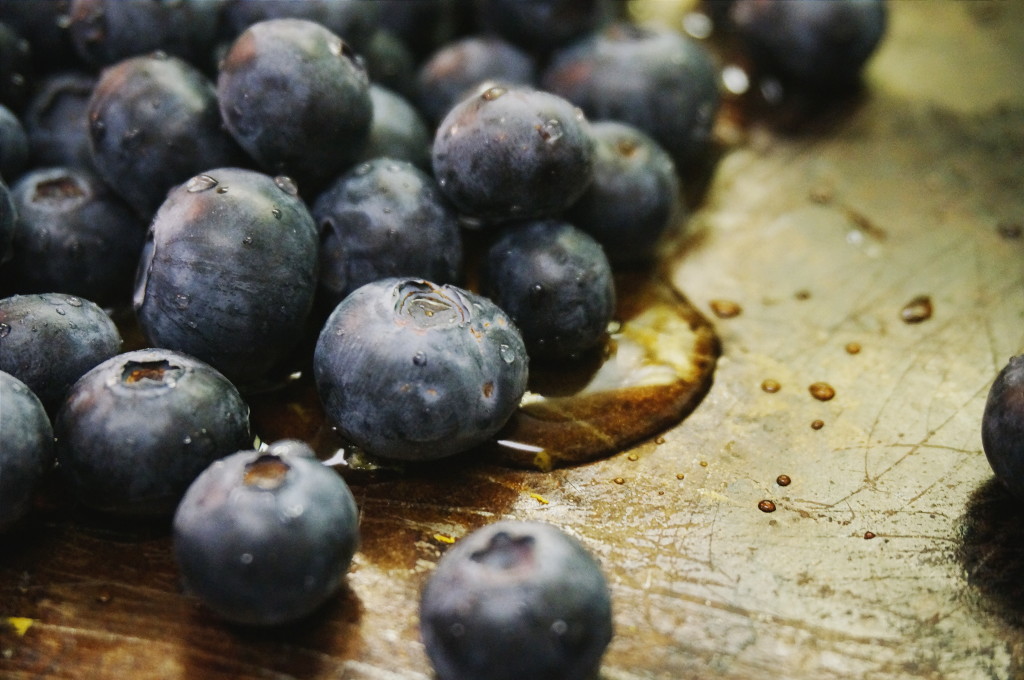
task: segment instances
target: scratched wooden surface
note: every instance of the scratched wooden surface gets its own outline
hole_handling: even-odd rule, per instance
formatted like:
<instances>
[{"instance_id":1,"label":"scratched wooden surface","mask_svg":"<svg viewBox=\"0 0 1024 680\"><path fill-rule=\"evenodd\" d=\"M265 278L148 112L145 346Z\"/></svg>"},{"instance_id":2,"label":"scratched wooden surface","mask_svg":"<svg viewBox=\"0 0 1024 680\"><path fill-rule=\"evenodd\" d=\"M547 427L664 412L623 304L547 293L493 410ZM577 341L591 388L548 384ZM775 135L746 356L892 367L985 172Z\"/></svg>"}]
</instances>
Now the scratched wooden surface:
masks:
<instances>
[{"instance_id":1,"label":"scratched wooden surface","mask_svg":"<svg viewBox=\"0 0 1024 680\"><path fill-rule=\"evenodd\" d=\"M41 507L21 533L0 543L0 678L342 678L411 680L431 677L417 636L415 606L419 588L451 536L507 515L556 522L582 539L601 558L612 586L617 632L602 669L603 680L707 678L1014 678L1024 673L1024 514L993 482L980 445L979 424L988 384L1010 355L1024 351L1024 31L1024 2L893 2L889 36L868 69L866 95L844 114L801 134L780 135L762 126L722 130L729 143L703 203L673 255L672 280L715 324L724 348L713 387L692 416L660 438L598 463L547 473L478 468L354 482L363 512L364 543L344 593L313 619L289 630L256 632L224 626L180 593L164 527L112 528L101 519ZM917 324L901 320L901 309L918 296L929 296L933 315ZM719 319L709 312L712 300L731 300L743 308L735 318ZM833 386L835 398L819 402L807 390L816 381ZM775 513L759 511L761 500L774 501ZM778 392L762 390L764 380L777 380Z\"/></svg>"}]
</instances>

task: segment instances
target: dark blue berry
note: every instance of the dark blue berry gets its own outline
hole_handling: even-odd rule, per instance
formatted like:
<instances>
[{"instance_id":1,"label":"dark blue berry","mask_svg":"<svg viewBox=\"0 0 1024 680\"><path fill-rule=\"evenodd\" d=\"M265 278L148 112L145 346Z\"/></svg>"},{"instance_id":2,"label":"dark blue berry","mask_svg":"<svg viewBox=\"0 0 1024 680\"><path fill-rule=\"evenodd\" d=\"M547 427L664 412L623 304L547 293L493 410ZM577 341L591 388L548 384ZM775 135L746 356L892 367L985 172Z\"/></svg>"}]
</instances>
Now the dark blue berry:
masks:
<instances>
[{"instance_id":1,"label":"dark blue berry","mask_svg":"<svg viewBox=\"0 0 1024 680\"><path fill-rule=\"evenodd\" d=\"M18 117L7 107L0 105L0 178L9 183L17 180L28 165L29 155L29 141L28 136Z\"/></svg>"},{"instance_id":2,"label":"dark blue berry","mask_svg":"<svg viewBox=\"0 0 1024 680\"><path fill-rule=\"evenodd\" d=\"M138 322L151 344L188 353L214 366L244 390L263 384L296 344L311 310L317 282L318 242L316 227L294 184L286 177L274 178L254 171L224 167L198 175L172 190L153 220L139 266L134 303Z\"/></svg>"},{"instance_id":3,"label":"dark blue berry","mask_svg":"<svg viewBox=\"0 0 1024 680\"><path fill-rule=\"evenodd\" d=\"M376 84L407 97L414 97L417 65L411 53L405 43L388 31L379 29L364 50L359 53L363 60L372 85Z\"/></svg>"},{"instance_id":4,"label":"dark blue berry","mask_svg":"<svg viewBox=\"0 0 1024 680\"><path fill-rule=\"evenodd\" d=\"M50 470L54 462L52 426L43 405L32 391L21 381L0 369L0 442L4 442L0 448L0 532L5 531L25 515L30 508L33 494L44 474Z\"/></svg>"},{"instance_id":5,"label":"dark blue berry","mask_svg":"<svg viewBox=\"0 0 1024 680\"><path fill-rule=\"evenodd\" d=\"M480 22L485 29L494 32L510 42L530 51L544 53L569 43L599 29L612 15L613 3L607 0L486 0L479 0L476 5Z\"/></svg>"},{"instance_id":6,"label":"dark blue berry","mask_svg":"<svg viewBox=\"0 0 1024 680\"><path fill-rule=\"evenodd\" d=\"M124 305L130 298L132 279L145 236L145 222L96 176L86 171L69 168L49 168L30 171L10 188L17 217L11 259L0 268L0 284L7 294L59 292L82 297L103 306Z\"/></svg>"},{"instance_id":7,"label":"dark blue berry","mask_svg":"<svg viewBox=\"0 0 1024 680\"><path fill-rule=\"evenodd\" d=\"M61 166L95 171L87 122L88 118L87 109L89 100L97 81L95 76L80 73L63 72L44 79L30 101L24 116L24 122L29 143L30 163L33 167L46 167Z\"/></svg>"},{"instance_id":8,"label":"dark blue berry","mask_svg":"<svg viewBox=\"0 0 1024 680\"><path fill-rule=\"evenodd\" d=\"M32 61L33 56L30 42L10 26L0 22L0 105L7 107L16 112L20 112L30 96ZM5 1L3 5L14 4Z\"/></svg>"},{"instance_id":9,"label":"dark blue berry","mask_svg":"<svg viewBox=\"0 0 1024 680\"><path fill-rule=\"evenodd\" d=\"M541 79L543 87L581 107L592 121L615 120L633 125L648 134L667 150L681 169L688 167L705 153L709 145L712 126L720 103L718 68L707 49L701 44L665 27L654 25L641 26L621 21L610 25L599 33L555 52Z\"/></svg>"},{"instance_id":10,"label":"dark blue berry","mask_svg":"<svg viewBox=\"0 0 1024 680\"><path fill-rule=\"evenodd\" d=\"M493 36L471 35L446 44L438 49L419 69L416 80L417 102L427 119L435 125L441 121L454 105L473 91L480 83L487 82L521 85L534 85L536 78L536 65L534 59L524 51L505 41Z\"/></svg>"},{"instance_id":11,"label":"dark blue berry","mask_svg":"<svg viewBox=\"0 0 1024 680\"><path fill-rule=\"evenodd\" d=\"M129 58L104 69L87 106L88 124L94 165L109 185L148 220L164 200L168 190L197 173L210 168L237 165L243 157L240 149L222 127L214 86L199 70L180 59L159 54Z\"/></svg>"},{"instance_id":12,"label":"dark blue berry","mask_svg":"<svg viewBox=\"0 0 1024 680\"><path fill-rule=\"evenodd\" d=\"M321 229L320 284L336 302L356 288L379 279L399 276L423 278L441 283L454 283L460 274L462 263L462 241L457 216L440 192L431 176L407 162L388 158L378 158L361 164L342 177L316 199L312 215Z\"/></svg>"},{"instance_id":13,"label":"dark blue berry","mask_svg":"<svg viewBox=\"0 0 1024 680\"><path fill-rule=\"evenodd\" d=\"M612 265L638 265L652 260L661 236L681 220L684 211L680 191L680 181L673 161L666 151L650 137L632 126L612 121L599 121L590 125L595 144L594 180L583 194L565 214L566 220L593 236L601 244Z\"/></svg>"},{"instance_id":14,"label":"dark blue berry","mask_svg":"<svg viewBox=\"0 0 1024 680\"><path fill-rule=\"evenodd\" d=\"M313 195L351 165L359 155L369 133L372 115L368 76L361 62L347 42L321 25L301 19L273 19L253 24L237 38L221 63L217 89L222 117L231 133L239 143L267 172L291 176L303 191Z\"/></svg>"},{"instance_id":15,"label":"dark blue berry","mask_svg":"<svg viewBox=\"0 0 1024 680\"><path fill-rule=\"evenodd\" d=\"M223 14L225 26L232 36L236 36L252 25L264 21L275 19L299 19L317 23L339 36L357 52L362 52L374 37L382 11L375 0L225 0Z\"/></svg>"},{"instance_id":16,"label":"dark blue berry","mask_svg":"<svg viewBox=\"0 0 1024 680\"><path fill-rule=\"evenodd\" d=\"M432 152L433 170L442 190L463 214L487 222L554 216L574 202L591 182L593 171L593 145L588 124L582 113L567 101L550 93L523 87L511 88L494 87L464 99L451 110L437 129Z\"/></svg>"},{"instance_id":17,"label":"dark blue berry","mask_svg":"<svg viewBox=\"0 0 1024 680\"><path fill-rule=\"evenodd\" d=\"M420 631L428 655L440 680L519 680L589 680L595 676L613 632L610 594L600 566L581 543L552 525L538 522L502 521L486 526L461 539L443 556L422 591L420 606Z\"/></svg>"},{"instance_id":18,"label":"dark blue berry","mask_svg":"<svg viewBox=\"0 0 1024 680\"><path fill-rule=\"evenodd\" d=\"M121 351L122 339L112 319L95 303L78 297L61 294L20 295L0 299L0 369L15 376L28 385L44 405L48 413L55 414L70 387L86 372Z\"/></svg>"},{"instance_id":19,"label":"dark blue berry","mask_svg":"<svg viewBox=\"0 0 1024 680\"><path fill-rule=\"evenodd\" d=\"M1024 500L1024 355L1019 355L1010 359L997 376L989 391L983 414L981 431L983 447L987 458L996 476L1016 498Z\"/></svg>"},{"instance_id":20,"label":"dark blue berry","mask_svg":"<svg viewBox=\"0 0 1024 680\"><path fill-rule=\"evenodd\" d=\"M579 355L599 345L604 339L615 308L615 287L610 264L598 242L582 231L561 220L540 220L507 226L487 252L483 284L485 293L509 315L521 331L530 357L536 359L557 359Z\"/></svg>"},{"instance_id":21,"label":"dark blue berry","mask_svg":"<svg viewBox=\"0 0 1024 680\"><path fill-rule=\"evenodd\" d=\"M290 622L309 615L338 591L358 545L358 510L353 496L339 474L316 459L311 449L301 442L284 440L272 444L264 451L241 451L212 464L189 487L174 516L174 554L187 590L224 619L246 625L274 625Z\"/></svg>"},{"instance_id":22,"label":"dark blue berry","mask_svg":"<svg viewBox=\"0 0 1024 680\"><path fill-rule=\"evenodd\" d=\"M402 96L379 85L371 84L370 93L373 109L373 118L367 142L360 156L360 161L383 157L405 160L428 172L432 169L430 156L432 139L431 131L417 109Z\"/></svg>"},{"instance_id":23,"label":"dark blue berry","mask_svg":"<svg viewBox=\"0 0 1024 680\"><path fill-rule=\"evenodd\" d=\"M195 358L169 350L149 349L119 354L91 369L73 385L54 423L59 469L74 495L87 507L124 516L170 517L189 484L213 461L251 445L248 407L235 388L222 374Z\"/></svg>"},{"instance_id":24,"label":"dark blue berry","mask_svg":"<svg viewBox=\"0 0 1024 680\"><path fill-rule=\"evenodd\" d=\"M11 257L11 251L16 225L16 213L10 190L0 177L0 267Z\"/></svg>"},{"instance_id":25,"label":"dark blue berry","mask_svg":"<svg viewBox=\"0 0 1024 680\"><path fill-rule=\"evenodd\" d=\"M419 279L386 279L362 286L339 303L323 327L315 350L314 367L317 388L328 419L347 439L375 456L410 460L431 460L462 452L490 438L512 416L525 390L528 372L526 352L520 334L506 315L487 299L453 286L442 286Z\"/></svg>"}]
</instances>

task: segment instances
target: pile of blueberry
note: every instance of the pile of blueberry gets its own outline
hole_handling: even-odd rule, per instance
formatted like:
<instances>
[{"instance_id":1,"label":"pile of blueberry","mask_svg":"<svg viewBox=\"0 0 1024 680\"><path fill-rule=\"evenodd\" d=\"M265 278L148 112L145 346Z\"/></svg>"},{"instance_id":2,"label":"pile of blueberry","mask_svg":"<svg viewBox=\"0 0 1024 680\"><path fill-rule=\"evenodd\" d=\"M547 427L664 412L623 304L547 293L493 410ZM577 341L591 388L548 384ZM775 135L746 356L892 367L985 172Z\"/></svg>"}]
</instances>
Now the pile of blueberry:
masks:
<instances>
[{"instance_id":1,"label":"pile of blueberry","mask_svg":"<svg viewBox=\"0 0 1024 680\"><path fill-rule=\"evenodd\" d=\"M682 221L681 179L707 155L719 103L718 64L704 45L666 27L635 24L613 0L185 0L168 4L137 0L24 0L0 3L0 440L0 531L28 512L36 483L53 468L81 504L113 516L174 517L175 553L188 588L229 621L274 625L307 615L336 590L358 544L357 512L349 489L300 442L284 441L254 449L245 395L273 388L296 370L313 373L328 419L347 439L375 456L417 461L458 454L493 436L513 414L527 387L529 361L565 362L601 350L615 307L614 269L649 265L667 231ZM611 634L610 606L601 571L581 546L551 526L501 525L461 542L444 559L423 598L424 639L442 678L585 678L594 671ZM757 52L798 78L816 81L784 60L802 40L779 29L804 20L831 58L814 61L844 77L858 70L885 26L883 2L816 2L817 9L771 22L759 3L738 0L710 5L709 12L728 15ZM147 349L123 353L122 330L139 329ZM496 659L485 654L500 638L509 645ZM285 532L294 552L275 549ZM839 44L828 30L843 22Z\"/></svg>"}]
</instances>

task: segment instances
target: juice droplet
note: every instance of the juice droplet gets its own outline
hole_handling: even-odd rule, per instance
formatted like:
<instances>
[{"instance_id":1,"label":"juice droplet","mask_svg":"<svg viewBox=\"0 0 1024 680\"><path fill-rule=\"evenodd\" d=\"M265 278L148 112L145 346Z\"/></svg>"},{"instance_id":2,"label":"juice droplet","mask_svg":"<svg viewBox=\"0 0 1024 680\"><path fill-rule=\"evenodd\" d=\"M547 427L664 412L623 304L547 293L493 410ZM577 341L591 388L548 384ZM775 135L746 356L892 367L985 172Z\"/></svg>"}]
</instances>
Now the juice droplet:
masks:
<instances>
[{"instance_id":1,"label":"juice droplet","mask_svg":"<svg viewBox=\"0 0 1024 680\"><path fill-rule=\"evenodd\" d=\"M217 186L219 181L207 174L202 174L193 177L186 183L185 187L187 192L192 193L196 193L208 190Z\"/></svg>"},{"instance_id":2,"label":"juice droplet","mask_svg":"<svg viewBox=\"0 0 1024 680\"><path fill-rule=\"evenodd\" d=\"M786 486L790 485L792 480L788 475L784 474L780 474L776 480L777 485L782 486Z\"/></svg>"},{"instance_id":3,"label":"juice droplet","mask_svg":"<svg viewBox=\"0 0 1024 680\"><path fill-rule=\"evenodd\" d=\"M821 382L817 382L810 385L808 389L812 397L820 401L828 401L835 397L835 391L833 387L827 383Z\"/></svg>"},{"instance_id":4,"label":"juice droplet","mask_svg":"<svg viewBox=\"0 0 1024 680\"><path fill-rule=\"evenodd\" d=\"M770 393L774 393L778 392L782 388L779 382L773 379L765 379L761 384L761 389L765 392Z\"/></svg>"},{"instance_id":5,"label":"juice droplet","mask_svg":"<svg viewBox=\"0 0 1024 680\"><path fill-rule=\"evenodd\" d=\"M274 180L275 184L283 191L287 194L294 196L298 196L298 188L296 183L288 176L281 175L275 177Z\"/></svg>"},{"instance_id":6,"label":"juice droplet","mask_svg":"<svg viewBox=\"0 0 1024 680\"><path fill-rule=\"evenodd\" d=\"M846 353L853 355L860 353L862 348L860 344L856 342L849 342L845 347Z\"/></svg>"},{"instance_id":7,"label":"juice droplet","mask_svg":"<svg viewBox=\"0 0 1024 680\"><path fill-rule=\"evenodd\" d=\"M710 310L719 318L725 319L737 317L742 311L741 305L733 301L718 299L709 301Z\"/></svg>"},{"instance_id":8,"label":"juice droplet","mask_svg":"<svg viewBox=\"0 0 1024 680\"><path fill-rule=\"evenodd\" d=\"M776 510L776 506L774 502L770 500L763 500L758 503L758 509L765 513L771 513Z\"/></svg>"},{"instance_id":9,"label":"juice droplet","mask_svg":"<svg viewBox=\"0 0 1024 680\"><path fill-rule=\"evenodd\" d=\"M821 420L815 420L810 424L811 428L815 430L819 430L823 428L825 423Z\"/></svg>"},{"instance_id":10,"label":"juice droplet","mask_svg":"<svg viewBox=\"0 0 1024 680\"><path fill-rule=\"evenodd\" d=\"M868 540L872 539L876 537L875 533L870 531L866 531L864 535L864 539Z\"/></svg>"},{"instance_id":11,"label":"juice droplet","mask_svg":"<svg viewBox=\"0 0 1024 680\"><path fill-rule=\"evenodd\" d=\"M639 457L636 453L632 453L628 454L627 459L630 461L637 461Z\"/></svg>"},{"instance_id":12,"label":"juice droplet","mask_svg":"<svg viewBox=\"0 0 1024 680\"><path fill-rule=\"evenodd\" d=\"M683 473L678 473L675 475L677 480L682 480L685 478L685 474Z\"/></svg>"},{"instance_id":13,"label":"juice droplet","mask_svg":"<svg viewBox=\"0 0 1024 680\"><path fill-rule=\"evenodd\" d=\"M625 479L621 477L616 477L613 481L616 485L621 485L625 484Z\"/></svg>"},{"instance_id":14,"label":"juice droplet","mask_svg":"<svg viewBox=\"0 0 1024 680\"><path fill-rule=\"evenodd\" d=\"M900 317L905 323L912 324L920 323L931 318L933 311L933 305L930 297L926 295L921 295L914 298L903 307L900 313Z\"/></svg>"}]
</instances>

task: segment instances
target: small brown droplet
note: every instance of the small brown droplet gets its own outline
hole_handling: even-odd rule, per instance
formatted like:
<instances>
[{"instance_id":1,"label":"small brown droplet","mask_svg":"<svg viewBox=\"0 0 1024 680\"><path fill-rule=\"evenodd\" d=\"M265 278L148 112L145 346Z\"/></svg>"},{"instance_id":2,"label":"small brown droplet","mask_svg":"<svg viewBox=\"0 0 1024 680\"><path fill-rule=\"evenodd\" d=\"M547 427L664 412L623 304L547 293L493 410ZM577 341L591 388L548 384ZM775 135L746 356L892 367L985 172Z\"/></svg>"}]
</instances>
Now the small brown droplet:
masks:
<instances>
[{"instance_id":1,"label":"small brown droplet","mask_svg":"<svg viewBox=\"0 0 1024 680\"><path fill-rule=\"evenodd\" d=\"M866 531L864 535L864 539L868 540L872 539L876 537L875 533L870 531Z\"/></svg>"},{"instance_id":2,"label":"small brown droplet","mask_svg":"<svg viewBox=\"0 0 1024 680\"><path fill-rule=\"evenodd\" d=\"M655 445L660 445L664 444L666 441L665 437L659 436L654 441Z\"/></svg>"},{"instance_id":3,"label":"small brown droplet","mask_svg":"<svg viewBox=\"0 0 1024 680\"><path fill-rule=\"evenodd\" d=\"M631 453L627 455L627 459L630 461L637 461L638 459L638 455L634 453Z\"/></svg>"},{"instance_id":4,"label":"small brown droplet","mask_svg":"<svg viewBox=\"0 0 1024 680\"><path fill-rule=\"evenodd\" d=\"M787 486L791 484L791 478L787 475L781 474L776 478L776 483L780 486Z\"/></svg>"},{"instance_id":5,"label":"small brown droplet","mask_svg":"<svg viewBox=\"0 0 1024 680\"><path fill-rule=\"evenodd\" d=\"M770 500L761 500L758 504L758 509L766 513L771 513L776 510L776 506L774 502Z\"/></svg>"},{"instance_id":6,"label":"small brown droplet","mask_svg":"<svg viewBox=\"0 0 1024 680\"><path fill-rule=\"evenodd\" d=\"M845 349L848 354L854 355L860 353L862 348L859 342L850 342L846 344Z\"/></svg>"},{"instance_id":7,"label":"small brown droplet","mask_svg":"<svg viewBox=\"0 0 1024 680\"><path fill-rule=\"evenodd\" d=\"M625 479L621 477L617 477L612 481L616 484L621 485L625 484Z\"/></svg>"},{"instance_id":8,"label":"small brown droplet","mask_svg":"<svg viewBox=\"0 0 1024 680\"><path fill-rule=\"evenodd\" d=\"M685 477L684 473L677 473L676 475L676 479L679 480L683 480Z\"/></svg>"},{"instance_id":9,"label":"small brown droplet","mask_svg":"<svg viewBox=\"0 0 1024 680\"><path fill-rule=\"evenodd\" d=\"M931 318L933 311L933 305L930 297L926 295L921 295L914 298L901 309L900 316L905 323L912 324L920 323Z\"/></svg>"},{"instance_id":10,"label":"small brown droplet","mask_svg":"<svg viewBox=\"0 0 1024 680\"><path fill-rule=\"evenodd\" d=\"M798 300L803 301L810 299L811 295L810 291L804 290L800 290L795 293L794 297Z\"/></svg>"},{"instance_id":11,"label":"small brown droplet","mask_svg":"<svg viewBox=\"0 0 1024 680\"><path fill-rule=\"evenodd\" d=\"M770 393L774 393L778 392L782 388L779 382L773 379L765 379L761 384L761 389L765 392Z\"/></svg>"},{"instance_id":12,"label":"small brown droplet","mask_svg":"<svg viewBox=\"0 0 1024 680\"><path fill-rule=\"evenodd\" d=\"M825 424L823 420L817 419L811 422L811 428L815 430L819 430L823 428Z\"/></svg>"},{"instance_id":13,"label":"small brown droplet","mask_svg":"<svg viewBox=\"0 0 1024 680\"><path fill-rule=\"evenodd\" d=\"M742 311L741 306L735 302L727 300L716 299L711 300L709 304L712 312L718 317L724 319L733 318L739 315Z\"/></svg>"},{"instance_id":14,"label":"small brown droplet","mask_svg":"<svg viewBox=\"0 0 1024 680\"><path fill-rule=\"evenodd\" d=\"M699 463L701 467L706 467L708 466L708 462L706 461L700 461L700 463Z\"/></svg>"},{"instance_id":15,"label":"small brown droplet","mask_svg":"<svg viewBox=\"0 0 1024 680\"><path fill-rule=\"evenodd\" d=\"M810 385L808 389L811 395L816 399L822 401L828 401L835 397L835 391L833 387L827 383L821 382L817 382Z\"/></svg>"},{"instance_id":16,"label":"small brown droplet","mask_svg":"<svg viewBox=\"0 0 1024 680\"><path fill-rule=\"evenodd\" d=\"M823 205L832 202L835 193L831 187L824 185L819 185L819 186L812 188L809 193L809 197L812 202Z\"/></svg>"}]
</instances>

